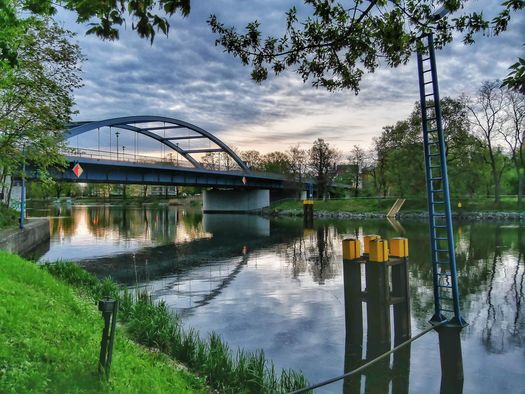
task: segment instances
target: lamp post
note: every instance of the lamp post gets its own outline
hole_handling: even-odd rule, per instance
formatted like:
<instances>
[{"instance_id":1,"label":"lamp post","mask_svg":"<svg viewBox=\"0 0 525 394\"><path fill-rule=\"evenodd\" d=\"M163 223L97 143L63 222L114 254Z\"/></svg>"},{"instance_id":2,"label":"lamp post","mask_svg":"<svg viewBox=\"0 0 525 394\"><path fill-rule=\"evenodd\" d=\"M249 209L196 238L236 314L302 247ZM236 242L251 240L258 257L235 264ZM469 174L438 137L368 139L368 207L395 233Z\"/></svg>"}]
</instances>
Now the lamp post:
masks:
<instances>
[{"instance_id":1,"label":"lamp post","mask_svg":"<svg viewBox=\"0 0 525 394\"><path fill-rule=\"evenodd\" d=\"M21 194L20 215L20 219L19 227L20 229L24 229L25 216L25 171L26 167L25 162L25 144L23 147L22 175L21 180Z\"/></svg>"},{"instance_id":2,"label":"lamp post","mask_svg":"<svg viewBox=\"0 0 525 394\"><path fill-rule=\"evenodd\" d=\"M119 138L120 132L118 131L115 132L116 138L116 147L117 161L119 158L119 148L118 150L119 142Z\"/></svg>"}]
</instances>

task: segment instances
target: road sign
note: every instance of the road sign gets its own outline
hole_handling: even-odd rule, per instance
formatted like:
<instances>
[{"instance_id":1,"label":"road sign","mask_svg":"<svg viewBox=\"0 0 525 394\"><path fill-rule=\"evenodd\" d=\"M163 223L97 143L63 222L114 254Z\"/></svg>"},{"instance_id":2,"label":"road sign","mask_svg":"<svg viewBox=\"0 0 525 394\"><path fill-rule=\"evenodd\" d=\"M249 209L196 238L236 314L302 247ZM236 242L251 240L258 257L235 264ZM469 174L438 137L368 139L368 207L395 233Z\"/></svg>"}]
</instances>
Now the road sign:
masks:
<instances>
[{"instance_id":1,"label":"road sign","mask_svg":"<svg viewBox=\"0 0 525 394\"><path fill-rule=\"evenodd\" d=\"M84 171L82 167L81 167L79 163L76 163L72 170L77 177L78 179L81 176Z\"/></svg>"}]
</instances>

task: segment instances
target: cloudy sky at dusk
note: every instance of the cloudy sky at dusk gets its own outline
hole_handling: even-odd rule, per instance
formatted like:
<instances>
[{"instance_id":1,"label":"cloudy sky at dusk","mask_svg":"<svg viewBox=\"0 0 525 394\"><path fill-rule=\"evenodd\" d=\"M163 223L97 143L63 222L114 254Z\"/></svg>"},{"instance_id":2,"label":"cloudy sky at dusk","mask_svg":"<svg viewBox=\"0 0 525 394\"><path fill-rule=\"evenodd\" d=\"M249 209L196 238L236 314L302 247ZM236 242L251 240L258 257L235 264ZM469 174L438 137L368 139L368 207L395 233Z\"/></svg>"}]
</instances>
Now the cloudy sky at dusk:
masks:
<instances>
[{"instance_id":1,"label":"cloudy sky at dusk","mask_svg":"<svg viewBox=\"0 0 525 394\"><path fill-rule=\"evenodd\" d=\"M319 136L344 152L348 152L355 143L368 148L384 126L406 118L419 96L415 60L397 69L384 68L363 77L360 95L349 92L329 92L311 87L293 73L285 73L258 85L250 80L250 68L242 66L238 60L214 45L215 38L205 20L214 12L224 24L242 27L257 18L266 32L278 35L283 32L285 18L284 13L292 4L304 9L302 2L277 0L251 1L218 0L214 1L193 1L190 17L173 17L169 38L158 34L152 46L129 28L121 31L121 40L114 42L104 42L93 36L84 36L85 26L75 24L73 15L61 11L59 17L67 28L78 32L78 41L87 59L83 67L84 87L76 92L77 110L76 120L91 120L130 115L162 115L187 121L214 133L227 143L243 150L256 149L262 152L287 149L297 143L306 148ZM465 46L459 41L438 52L441 96L457 96L462 93L473 94L483 80L503 78L509 73L507 69L523 52L523 38L525 34L525 15L515 15L509 31L496 38L480 37L474 46ZM484 3L493 6L494 0L480 0L473 3L478 7Z\"/></svg>"}]
</instances>

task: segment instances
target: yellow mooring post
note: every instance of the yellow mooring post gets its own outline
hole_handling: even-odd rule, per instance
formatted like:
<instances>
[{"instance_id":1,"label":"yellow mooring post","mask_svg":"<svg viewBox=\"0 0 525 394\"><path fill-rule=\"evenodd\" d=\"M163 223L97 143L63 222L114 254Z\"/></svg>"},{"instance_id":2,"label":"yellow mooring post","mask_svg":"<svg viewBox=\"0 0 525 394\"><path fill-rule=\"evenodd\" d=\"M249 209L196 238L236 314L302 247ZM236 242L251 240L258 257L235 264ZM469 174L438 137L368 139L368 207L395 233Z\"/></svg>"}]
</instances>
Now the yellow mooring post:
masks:
<instances>
[{"instance_id":1,"label":"yellow mooring post","mask_svg":"<svg viewBox=\"0 0 525 394\"><path fill-rule=\"evenodd\" d=\"M306 227L312 227L313 225L313 213L314 201L308 199L303 201L303 207L304 223Z\"/></svg>"},{"instance_id":2,"label":"yellow mooring post","mask_svg":"<svg viewBox=\"0 0 525 394\"><path fill-rule=\"evenodd\" d=\"M343 239L342 245L343 249L343 259L346 260L355 260L361 257L361 247L360 242L358 239L354 238L345 238L347 239Z\"/></svg>"},{"instance_id":3,"label":"yellow mooring post","mask_svg":"<svg viewBox=\"0 0 525 394\"><path fill-rule=\"evenodd\" d=\"M364 241L364 254L368 254L369 252L369 245L370 241L381 238L380 236L375 234L370 234L372 235L364 235L363 239Z\"/></svg>"},{"instance_id":4,"label":"yellow mooring post","mask_svg":"<svg viewBox=\"0 0 525 394\"><path fill-rule=\"evenodd\" d=\"M401 258L408 257L408 239L403 237L395 237L397 238L392 238L390 241L390 250L389 252L392 257L397 257Z\"/></svg>"},{"instance_id":5,"label":"yellow mooring post","mask_svg":"<svg viewBox=\"0 0 525 394\"><path fill-rule=\"evenodd\" d=\"M388 244L387 240L378 239L374 239L369 242L369 262L387 262L389 258Z\"/></svg>"}]
</instances>

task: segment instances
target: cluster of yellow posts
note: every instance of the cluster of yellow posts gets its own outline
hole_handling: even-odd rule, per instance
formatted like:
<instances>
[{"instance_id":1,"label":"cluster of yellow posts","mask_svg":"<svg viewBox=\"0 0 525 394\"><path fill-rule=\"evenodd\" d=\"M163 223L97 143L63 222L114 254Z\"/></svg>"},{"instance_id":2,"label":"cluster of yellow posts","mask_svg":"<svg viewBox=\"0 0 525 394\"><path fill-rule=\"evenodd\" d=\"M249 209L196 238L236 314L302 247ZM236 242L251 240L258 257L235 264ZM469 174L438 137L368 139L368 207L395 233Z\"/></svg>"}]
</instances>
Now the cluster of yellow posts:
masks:
<instances>
[{"instance_id":1,"label":"cluster of yellow posts","mask_svg":"<svg viewBox=\"0 0 525 394\"><path fill-rule=\"evenodd\" d=\"M403 258L408 257L408 239L403 237L390 238L390 250L389 247L389 241L382 239L378 234L371 234L363 236L363 253L361 253L361 241L357 238L345 238L343 241L343 260L357 260L363 258L371 262L388 262L390 257Z\"/></svg>"}]
</instances>

